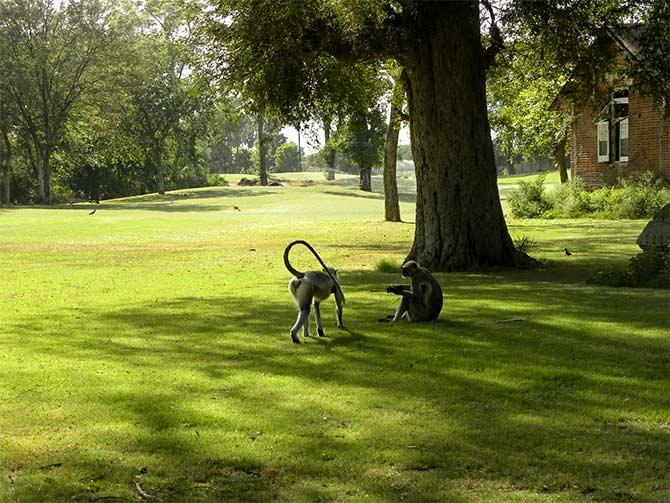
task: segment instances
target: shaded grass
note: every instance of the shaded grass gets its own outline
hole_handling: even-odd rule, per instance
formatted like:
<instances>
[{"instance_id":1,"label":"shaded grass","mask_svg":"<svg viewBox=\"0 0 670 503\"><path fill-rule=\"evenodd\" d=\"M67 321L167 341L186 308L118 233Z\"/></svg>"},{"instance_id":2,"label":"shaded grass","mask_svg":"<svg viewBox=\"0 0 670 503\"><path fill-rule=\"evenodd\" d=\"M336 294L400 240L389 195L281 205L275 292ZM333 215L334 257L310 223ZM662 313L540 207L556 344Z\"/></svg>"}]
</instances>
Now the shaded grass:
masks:
<instances>
[{"instance_id":1,"label":"shaded grass","mask_svg":"<svg viewBox=\"0 0 670 503\"><path fill-rule=\"evenodd\" d=\"M438 324L388 326L374 320L394 310L395 297L384 294L385 285L400 282L399 275L371 270L381 258L401 262L411 242L413 225L379 222L384 203L375 197L350 198L353 188L318 184L312 187L223 188L104 203L89 217L87 205L74 210L21 209L0 213L0 445L0 501L133 501L140 497L135 482L146 492L168 501L333 501L500 502L619 501L660 502L670 499L670 347L668 343L668 291L601 288L583 283L589 272L603 265L623 265L636 250L634 241L645 222L572 220L510 222L512 236L527 235L537 242L535 255L548 261L541 271L495 271L438 275L445 289L445 308ZM293 238L307 238L340 271L347 296L344 330L335 329L332 300L323 309L327 338L311 338L298 347L289 343L288 329L297 315L286 291L288 276L280 261L284 245ZM292 258L299 269L314 268L312 257L297 248ZM155 211L153 205L176 205L175 211Z\"/></svg>"}]
</instances>

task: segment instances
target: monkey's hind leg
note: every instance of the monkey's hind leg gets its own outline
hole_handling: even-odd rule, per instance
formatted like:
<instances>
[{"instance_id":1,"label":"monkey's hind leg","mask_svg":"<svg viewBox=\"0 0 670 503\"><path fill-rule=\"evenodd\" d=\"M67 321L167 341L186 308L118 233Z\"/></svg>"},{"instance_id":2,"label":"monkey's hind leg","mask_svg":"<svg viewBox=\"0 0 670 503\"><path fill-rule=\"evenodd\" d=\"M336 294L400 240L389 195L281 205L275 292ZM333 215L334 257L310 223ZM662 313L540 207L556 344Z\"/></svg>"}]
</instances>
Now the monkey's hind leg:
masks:
<instances>
[{"instance_id":1,"label":"monkey's hind leg","mask_svg":"<svg viewBox=\"0 0 670 503\"><path fill-rule=\"evenodd\" d=\"M297 319L294 325L290 331L292 341L297 344L301 342L297 334L301 327L305 326L305 334L308 335L308 329L305 323L308 323L309 315L309 307L306 309L300 309Z\"/></svg>"},{"instance_id":2,"label":"monkey's hind leg","mask_svg":"<svg viewBox=\"0 0 670 503\"><path fill-rule=\"evenodd\" d=\"M407 312L409 307L409 299L403 297L400 303L392 320L390 321L395 322L400 321L402 318L407 316Z\"/></svg>"},{"instance_id":3,"label":"monkey's hind leg","mask_svg":"<svg viewBox=\"0 0 670 503\"><path fill-rule=\"evenodd\" d=\"M314 315L317 328L317 332L320 338L321 337L325 337L325 333L324 333L320 310L320 303L316 301L314 303Z\"/></svg>"}]
</instances>

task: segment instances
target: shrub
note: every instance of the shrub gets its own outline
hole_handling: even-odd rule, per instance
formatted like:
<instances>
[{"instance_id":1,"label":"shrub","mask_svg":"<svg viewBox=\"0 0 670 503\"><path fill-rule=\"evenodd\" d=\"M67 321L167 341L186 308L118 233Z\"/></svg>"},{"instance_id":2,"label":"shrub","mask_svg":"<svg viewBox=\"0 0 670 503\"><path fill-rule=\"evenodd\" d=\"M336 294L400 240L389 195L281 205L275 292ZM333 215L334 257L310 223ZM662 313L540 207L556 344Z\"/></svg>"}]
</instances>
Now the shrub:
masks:
<instances>
[{"instance_id":1,"label":"shrub","mask_svg":"<svg viewBox=\"0 0 670 503\"><path fill-rule=\"evenodd\" d=\"M581 217L592 211L592 205L590 201L589 193L585 190L581 181L577 180L568 184L562 184L547 195L547 199L551 207L544 215L545 218L574 218Z\"/></svg>"},{"instance_id":2,"label":"shrub","mask_svg":"<svg viewBox=\"0 0 670 503\"><path fill-rule=\"evenodd\" d=\"M634 256L630 259L628 268L630 276L631 286L636 286L658 288L668 288L670 285L670 254L659 251L645 251Z\"/></svg>"},{"instance_id":3,"label":"shrub","mask_svg":"<svg viewBox=\"0 0 670 503\"><path fill-rule=\"evenodd\" d=\"M380 259L374 266L375 271L379 272L390 273L396 273L400 271L400 264L395 261L391 259Z\"/></svg>"},{"instance_id":4,"label":"shrub","mask_svg":"<svg viewBox=\"0 0 670 503\"><path fill-rule=\"evenodd\" d=\"M599 271L586 281L588 283L601 284L616 287L633 287L666 288L670 287L670 256L667 252L655 251L646 251L633 256L630 260L627 269L623 270L619 270Z\"/></svg>"},{"instance_id":5,"label":"shrub","mask_svg":"<svg viewBox=\"0 0 670 503\"><path fill-rule=\"evenodd\" d=\"M520 181L520 188L510 191L508 199L513 215L519 218L538 218L551 208L551 204L548 200L544 192L545 191L544 182L546 175L544 172L529 181Z\"/></svg>"},{"instance_id":6,"label":"shrub","mask_svg":"<svg viewBox=\"0 0 670 503\"><path fill-rule=\"evenodd\" d=\"M528 237L524 235L514 241L515 248L522 253L528 254L532 249L536 248L537 244L534 239Z\"/></svg>"}]
</instances>

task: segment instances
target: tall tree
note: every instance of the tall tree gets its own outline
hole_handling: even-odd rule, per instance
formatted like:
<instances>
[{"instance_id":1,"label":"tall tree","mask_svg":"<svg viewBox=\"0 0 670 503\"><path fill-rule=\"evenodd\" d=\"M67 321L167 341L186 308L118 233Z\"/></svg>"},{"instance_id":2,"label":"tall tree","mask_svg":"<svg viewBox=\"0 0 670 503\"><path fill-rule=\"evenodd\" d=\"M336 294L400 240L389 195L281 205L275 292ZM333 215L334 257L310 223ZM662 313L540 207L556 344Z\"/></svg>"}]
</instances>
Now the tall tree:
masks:
<instances>
[{"instance_id":1,"label":"tall tree","mask_svg":"<svg viewBox=\"0 0 670 503\"><path fill-rule=\"evenodd\" d=\"M6 75L7 88L17 108L19 117L30 143L33 166L37 175L39 196L42 202L49 204L51 200L50 185L52 157L62 138L64 127L73 106L96 82L91 70L96 65L102 64L108 51L107 22L110 7L105 0L75 0L55 3L49 0L8 0L0 3L0 42L4 47L0 61L0 71Z\"/></svg>"},{"instance_id":2,"label":"tall tree","mask_svg":"<svg viewBox=\"0 0 670 503\"><path fill-rule=\"evenodd\" d=\"M517 159L528 161L536 161L553 157L561 175L561 182L567 182L567 173L564 163L567 130L569 122L569 115L549 110L552 102L560 92L566 80L564 69L552 64L541 56L541 48L532 46L522 41L517 41L500 54L506 63L494 67L488 74L489 117L501 152L512 163Z\"/></svg>"},{"instance_id":3,"label":"tall tree","mask_svg":"<svg viewBox=\"0 0 670 503\"><path fill-rule=\"evenodd\" d=\"M379 108L375 107L366 110L362 109L351 113L343 125L338 126L337 150L350 159L359 168L359 187L361 191L372 191L371 180L372 168L381 162L385 131L385 125L382 113Z\"/></svg>"},{"instance_id":4,"label":"tall tree","mask_svg":"<svg viewBox=\"0 0 670 503\"><path fill-rule=\"evenodd\" d=\"M333 124L331 117L327 117L323 119L324 139L324 145L321 154L326 162L327 180L330 181L335 180L335 170L336 150L333 144L332 138L333 128L332 130Z\"/></svg>"},{"instance_id":5,"label":"tall tree","mask_svg":"<svg viewBox=\"0 0 670 503\"><path fill-rule=\"evenodd\" d=\"M383 175L384 185L385 209L385 219L388 221L397 222L401 221L396 173L397 165L398 143L402 117L402 108L405 96L405 92L401 75L401 69L397 68L393 68L394 85L390 100L389 109L389 118L384 146L384 171Z\"/></svg>"},{"instance_id":6,"label":"tall tree","mask_svg":"<svg viewBox=\"0 0 670 503\"><path fill-rule=\"evenodd\" d=\"M221 45L222 64L243 83L248 94L275 108L296 122L311 106L337 90L328 85L328 68L391 58L405 69L411 140L417 180L416 223L414 241L409 255L429 268L447 270L482 265L517 265L530 262L528 257L515 249L504 220L496 182L496 171L486 101L486 72L503 44L498 25L500 8L511 11L502 21L541 36L568 60L586 52L593 41L592 33L608 22L623 22L635 2L625 0L545 2L525 0L506 2L481 1L490 30L482 36L479 2L471 0L454 1L372 0L353 2L345 0L316 0L308 2L257 0L209 0L215 7L212 18L214 40Z\"/></svg>"},{"instance_id":7,"label":"tall tree","mask_svg":"<svg viewBox=\"0 0 670 503\"><path fill-rule=\"evenodd\" d=\"M278 2L242 0L214 1L217 19L226 19L213 29L214 36L225 48L226 65L249 78L245 82L249 93L270 102L285 115L296 117L333 90L327 86L323 68L360 62L392 58L406 69L411 136L417 177L417 197L415 239L409 255L432 269L452 269L484 264L515 264L520 258L507 232L498 195L484 90L487 56L481 44L478 4L474 2L443 2L383 1L351 2L324 0L312 2ZM305 61L325 61L332 66L306 65Z\"/></svg>"}]
</instances>

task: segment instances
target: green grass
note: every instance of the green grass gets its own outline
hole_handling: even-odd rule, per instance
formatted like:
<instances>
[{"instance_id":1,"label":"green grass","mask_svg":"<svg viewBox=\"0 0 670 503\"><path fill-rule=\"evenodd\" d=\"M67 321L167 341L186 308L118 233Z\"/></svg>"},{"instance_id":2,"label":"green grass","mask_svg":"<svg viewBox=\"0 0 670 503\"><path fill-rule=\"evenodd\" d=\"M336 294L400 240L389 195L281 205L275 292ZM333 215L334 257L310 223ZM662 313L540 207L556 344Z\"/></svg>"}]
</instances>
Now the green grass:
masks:
<instances>
[{"instance_id":1,"label":"green grass","mask_svg":"<svg viewBox=\"0 0 670 503\"><path fill-rule=\"evenodd\" d=\"M622 265L636 252L635 239L645 221L510 221L512 237L528 236L536 241L535 256L549 261L540 271L439 274L445 293L445 306L439 324L389 326L375 320L394 311L395 301L384 286L402 282L398 274L373 271L380 259L401 262L412 241L413 225L382 223L383 198L354 190L355 180L340 176L337 183L261 188L219 187L103 202L90 217L88 205L59 209L0 209L0 502L137 501L143 491L167 501L312 502L545 502L618 501L663 502L670 501L670 364L668 291L619 289L586 285L583 280L597 268ZM291 345L288 331L297 314L286 288L289 277L280 259L286 242L305 238L340 272L346 296L345 330L335 329L332 299L323 311L327 337ZM412 193L403 192L401 210L406 220L413 220ZM294 259L297 268L315 267L313 258L297 248Z\"/></svg>"}]
</instances>

